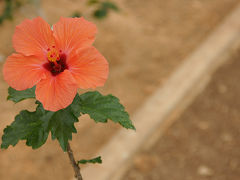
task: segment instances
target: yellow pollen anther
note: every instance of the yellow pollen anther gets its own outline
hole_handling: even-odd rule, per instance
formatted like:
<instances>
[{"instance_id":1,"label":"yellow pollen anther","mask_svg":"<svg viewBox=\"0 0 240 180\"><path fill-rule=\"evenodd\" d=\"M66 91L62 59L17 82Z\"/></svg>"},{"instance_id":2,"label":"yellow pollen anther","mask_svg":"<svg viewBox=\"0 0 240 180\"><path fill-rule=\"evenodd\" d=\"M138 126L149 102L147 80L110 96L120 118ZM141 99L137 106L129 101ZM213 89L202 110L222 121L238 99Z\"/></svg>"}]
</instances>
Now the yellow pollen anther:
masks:
<instances>
[{"instance_id":1,"label":"yellow pollen anther","mask_svg":"<svg viewBox=\"0 0 240 180\"><path fill-rule=\"evenodd\" d=\"M52 48L50 49L49 49L47 53L47 57L49 61L54 62L60 59L59 53L58 50L54 49L56 48Z\"/></svg>"}]
</instances>

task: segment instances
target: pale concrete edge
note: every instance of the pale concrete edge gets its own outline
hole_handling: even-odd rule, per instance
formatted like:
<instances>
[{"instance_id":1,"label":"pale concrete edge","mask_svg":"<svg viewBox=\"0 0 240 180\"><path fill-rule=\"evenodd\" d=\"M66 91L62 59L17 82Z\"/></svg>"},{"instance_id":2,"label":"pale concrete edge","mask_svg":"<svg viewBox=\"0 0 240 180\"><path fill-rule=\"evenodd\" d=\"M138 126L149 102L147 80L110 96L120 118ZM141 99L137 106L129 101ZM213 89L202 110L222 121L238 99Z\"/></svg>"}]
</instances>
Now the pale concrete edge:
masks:
<instances>
[{"instance_id":1,"label":"pale concrete edge","mask_svg":"<svg viewBox=\"0 0 240 180\"><path fill-rule=\"evenodd\" d=\"M155 137L148 146L150 147L161 135L163 130L167 128L176 118L172 117L176 112L181 113L194 98L206 85L212 73L225 61L231 56L231 53L234 48L240 45L240 22L237 22L240 16L240 6L238 6L212 34L195 50L173 74L165 85L159 88L156 93L151 96L146 102L136 113L132 118L136 127L141 132L137 135L132 132L124 130L120 130L96 155L103 155L103 164L99 166L89 166L82 170L83 176L88 180L95 179L99 180L120 179L122 175L125 171L129 164L129 160L132 156L145 141L149 137L155 133ZM143 114L148 114L151 113L155 114L153 121L155 124L149 126L149 119L140 119L140 117L147 117ZM190 77L188 83L185 79L182 85L178 84L180 79L186 77L185 69L188 69L188 73L192 73L194 77ZM179 93L173 98L171 92L174 92L173 88L179 87ZM195 74L193 65L199 66ZM156 104L157 104L165 111L156 109ZM201 63L197 64L199 59L204 59ZM166 100L169 100L173 102L164 103ZM161 106L162 104L166 104L168 107ZM165 126L166 127L161 130L161 126ZM197 85L202 86L197 89ZM183 104L185 106L179 106Z\"/></svg>"}]
</instances>

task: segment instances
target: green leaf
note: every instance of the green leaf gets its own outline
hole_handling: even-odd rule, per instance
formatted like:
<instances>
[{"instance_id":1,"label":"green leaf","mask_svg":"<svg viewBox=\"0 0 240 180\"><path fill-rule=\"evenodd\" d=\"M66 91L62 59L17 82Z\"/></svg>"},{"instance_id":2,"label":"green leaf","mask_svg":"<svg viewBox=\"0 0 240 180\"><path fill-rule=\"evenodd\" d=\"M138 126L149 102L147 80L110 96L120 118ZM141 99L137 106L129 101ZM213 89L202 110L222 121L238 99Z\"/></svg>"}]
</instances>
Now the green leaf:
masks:
<instances>
[{"instance_id":1,"label":"green leaf","mask_svg":"<svg viewBox=\"0 0 240 180\"><path fill-rule=\"evenodd\" d=\"M29 2L26 1L22 2L22 0L2 0L1 3L2 8L1 6L0 19L0 26L5 20L9 19L9 20L13 19L13 15L15 10L22 6L24 4Z\"/></svg>"},{"instance_id":2,"label":"green leaf","mask_svg":"<svg viewBox=\"0 0 240 180\"><path fill-rule=\"evenodd\" d=\"M48 131L46 131L42 125L46 119L44 118L45 116L39 114L39 112L30 112L26 110L20 112L20 114L15 117L15 121L9 126L8 126L4 129L4 133L2 137L2 141L1 148L6 149L10 146L9 145L15 146L18 142L20 140L26 140L26 144L34 149L38 148L43 145L46 141L48 136Z\"/></svg>"},{"instance_id":3,"label":"green leaf","mask_svg":"<svg viewBox=\"0 0 240 180\"><path fill-rule=\"evenodd\" d=\"M118 11L119 9L114 3L107 1L103 2L102 2L98 8L99 9L95 10L93 15L97 18L100 19L102 19L106 17L110 9L115 10L113 11Z\"/></svg>"},{"instance_id":4,"label":"green leaf","mask_svg":"<svg viewBox=\"0 0 240 180\"><path fill-rule=\"evenodd\" d=\"M74 114L77 113L73 110L74 108L74 104L76 100L75 99L71 105L64 109L54 112L44 110L43 106L42 105L38 100L37 103L38 104L37 111L41 112L45 112L45 116L48 117L49 120L44 123L43 126L49 131L51 131L52 138L53 140L56 139L58 140L61 147L62 147L63 151L67 151L67 148L68 140L72 140L72 133L77 133L77 131L73 124L76 122L78 122L78 119L76 115ZM78 113L78 115L79 117L80 113Z\"/></svg>"},{"instance_id":5,"label":"green leaf","mask_svg":"<svg viewBox=\"0 0 240 180\"><path fill-rule=\"evenodd\" d=\"M78 118L75 116L74 115L69 106L69 108L64 109L56 112L52 117L49 123L49 125L48 127L50 131L51 129L52 139L56 139L55 138L59 141L61 148L62 146L63 151L67 151L67 148L68 140L72 140L72 133L77 133L77 131L73 124L76 122L78 122Z\"/></svg>"},{"instance_id":6,"label":"green leaf","mask_svg":"<svg viewBox=\"0 0 240 180\"><path fill-rule=\"evenodd\" d=\"M0 15L0 24L2 24L4 20L8 19L12 19L13 15L13 1L11 0L5 0L5 5L3 9L3 11Z\"/></svg>"},{"instance_id":7,"label":"green leaf","mask_svg":"<svg viewBox=\"0 0 240 180\"><path fill-rule=\"evenodd\" d=\"M80 109L81 107L79 102L81 101L80 96L77 94L74 99L71 105L70 106L72 113L78 118L80 115Z\"/></svg>"},{"instance_id":8,"label":"green leaf","mask_svg":"<svg viewBox=\"0 0 240 180\"><path fill-rule=\"evenodd\" d=\"M7 98L8 100L12 100L13 102L17 103L25 99L30 98L35 98L35 89L36 87L35 86L33 87L32 88L21 91L18 91L10 87L8 89L8 94L9 94Z\"/></svg>"},{"instance_id":9,"label":"green leaf","mask_svg":"<svg viewBox=\"0 0 240 180\"><path fill-rule=\"evenodd\" d=\"M92 5L100 3L99 2L99 0L90 0L86 3L89 5Z\"/></svg>"},{"instance_id":10,"label":"green leaf","mask_svg":"<svg viewBox=\"0 0 240 180\"><path fill-rule=\"evenodd\" d=\"M84 159L79 161L76 163L80 164L93 163L93 164L97 163L101 164L102 162L101 156L98 156L98 157L88 160L87 160Z\"/></svg>"},{"instance_id":11,"label":"green leaf","mask_svg":"<svg viewBox=\"0 0 240 180\"><path fill-rule=\"evenodd\" d=\"M119 99L111 95L104 96L99 93L100 92L94 91L92 92L88 92L83 94L79 96L79 111L83 114L89 114L90 117L96 121L94 122L99 122L106 123L108 119L112 120L113 122L118 123L124 127L125 128L130 129L134 129L135 131L135 128L130 119L128 114L125 110L123 105L120 104Z\"/></svg>"},{"instance_id":12,"label":"green leaf","mask_svg":"<svg viewBox=\"0 0 240 180\"><path fill-rule=\"evenodd\" d=\"M99 19L105 18L106 17L108 12L106 8L99 8L101 9L96 9L98 10L94 11L94 17L98 18Z\"/></svg>"},{"instance_id":13,"label":"green leaf","mask_svg":"<svg viewBox=\"0 0 240 180\"><path fill-rule=\"evenodd\" d=\"M118 123L124 127L128 129L135 129L135 128L130 119L128 114L117 98L111 95L103 96L99 92L96 91L92 92L88 92L81 95L76 95L71 105L64 109L60 110L56 112L46 111L43 106L39 101L36 101L37 106L36 111L32 112L25 110L20 112L20 114L15 117L15 121L9 126L4 129L4 133L2 137L2 143L1 148L7 149L10 145L15 146L19 140L26 140L26 144L34 149L38 148L45 143L50 131L53 139L57 139L58 140L63 151L67 151L67 145L69 140L72 140L72 133L76 133L77 131L74 125L75 122L78 122L78 117L82 114L89 114L92 119L96 122L101 122L106 123L109 119L116 123ZM24 91L17 91L11 88L9 90L9 99L13 100L14 102L18 102L22 100L30 97L34 97L35 93L34 94L35 87Z\"/></svg>"},{"instance_id":14,"label":"green leaf","mask_svg":"<svg viewBox=\"0 0 240 180\"><path fill-rule=\"evenodd\" d=\"M116 4L115 4L111 2L105 1L107 2L103 2L102 5L103 8L110 9L117 11L119 10L119 9Z\"/></svg>"},{"instance_id":15,"label":"green leaf","mask_svg":"<svg viewBox=\"0 0 240 180\"><path fill-rule=\"evenodd\" d=\"M26 145L30 146L34 149L38 148L43 145L46 141L49 133L51 130L52 139L57 139L64 152L67 150L67 146L68 140L72 140L72 133L76 133L77 131L74 126L74 123L79 121L76 115L75 117L74 104L71 105L64 109L60 110L56 112L47 111L43 108L42 104L38 101L36 101L37 106L36 111L32 112L25 110L20 112L20 114L15 117L15 121L9 126L4 129L4 134L2 137L2 143L1 148L6 149L11 145L14 146L21 140L26 140ZM80 113L77 114L80 115Z\"/></svg>"}]
</instances>

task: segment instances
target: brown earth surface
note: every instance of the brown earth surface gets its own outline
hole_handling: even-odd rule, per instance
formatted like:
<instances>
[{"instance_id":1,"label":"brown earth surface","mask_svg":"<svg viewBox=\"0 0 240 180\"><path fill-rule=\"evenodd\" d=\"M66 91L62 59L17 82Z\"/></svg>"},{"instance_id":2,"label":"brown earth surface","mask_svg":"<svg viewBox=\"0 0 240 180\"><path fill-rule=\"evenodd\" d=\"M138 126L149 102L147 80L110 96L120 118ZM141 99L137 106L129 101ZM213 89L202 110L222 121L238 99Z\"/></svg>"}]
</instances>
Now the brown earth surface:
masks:
<instances>
[{"instance_id":1,"label":"brown earth surface","mask_svg":"<svg viewBox=\"0 0 240 180\"><path fill-rule=\"evenodd\" d=\"M239 69L240 65L240 48L238 52L223 66L214 74L210 83L207 87L195 100L192 104L159 139L151 149L143 151L134 158L132 167L128 171L122 179L125 180L210 180L240 180L240 126L240 98L239 94L240 90L240 73Z\"/></svg>"},{"instance_id":2,"label":"brown earth surface","mask_svg":"<svg viewBox=\"0 0 240 180\"><path fill-rule=\"evenodd\" d=\"M213 30L236 5L240 1L236 0L156 0L148 1L130 0L132 1L122 0L116 1L122 10L118 13L111 13L107 19L99 21L94 19L90 16L91 10L86 7L82 1L72 0L42 0L41 9L29 4L22 7L15 13L14 21L5 21L0 28L0 54L6 56L13 52L11 40L15 25L20 23L25 18L31 18L37 15L41 15L51 24L57 21L60 16L69 16L75 11L79 9L84 13L86 18L96 23L98 27L98 33L95 45L109 61L110 65L110 75L105 87L98 89L105 94L111 93L119 97L131 115L154 90L165 82L168 77L191 51ZM25 146L24 142L20 142L16 147L0 151L0 179L14 180L47 179L71 179L73 173L66 154L63 153L56 141L48 140L44 147L34 151L30 148ZM90 157L99 150L120 127L112 123L104 124L96 124L85 115L76 126L79 134L73 135L72 147L75 152L77 159ZM0 78L0 107L1 111L0 118L0 136L6 125L11 123L18 112L23 109L34 109L33 105L35 101L29 100L16 104L6 101L8 85L4 81L1 73ZM3 2L0 2L0 11L2 8ZM2 70L2 61L0 67Z\"/></svg>"}]
</instances>

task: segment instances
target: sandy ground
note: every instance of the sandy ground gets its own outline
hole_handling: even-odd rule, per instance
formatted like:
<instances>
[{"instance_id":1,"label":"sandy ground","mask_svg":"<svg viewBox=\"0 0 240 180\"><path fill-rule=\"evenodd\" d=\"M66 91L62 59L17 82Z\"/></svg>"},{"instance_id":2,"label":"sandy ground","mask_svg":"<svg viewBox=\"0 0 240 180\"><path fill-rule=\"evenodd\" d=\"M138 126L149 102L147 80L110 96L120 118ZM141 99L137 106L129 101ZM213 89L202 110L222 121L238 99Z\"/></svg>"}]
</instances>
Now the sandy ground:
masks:
<instances>
[{"instance_id":1,"label":"sandy ground","mask_svg":"<svg viewBox=\"0 0 240 180\"><path fill-rule=\"evenodd\" d=\"M216 72L207 88L201 93L193 103L156 143L153 148L142 152L134 158L132 166L123 179L126 180L167 180L169 179L180 180L239 180L240 176L240 146L239 142L240 134L240 98L239 94L240 90L240 86L238 82L240 81L240 73L239 69L240 63L240 48L233 58Z\"/></svg>"},{"instance_id":2,"label":"sandy ground","mask_svg":"<svg viewBox=\"0 0 240 180\"><path fill-rule=\"evenodd\" d=\"M44 0L41 5L42 10L36 12L36 8L30 5L22 7L15 15L14 21L6 21L0 28L0 53L6 56L13 52L11 40L15 25L19 23L26 17L30 18L39 14L44 16L51 24L57 21L60 16L69 16L74 11L78 9L86 14L86 18L96 23L98 27L98 34L95 45L109 61L110 65L110 76L105 87L100 89L104 94L111 93L119 97L131 115L156 88L163 84L174 70L183 60L223 19L235 6L238 0L171 0L167 1L163 0L142 1L136 0L121 0L117 1L121 9L120 14L113 13L106 19L101 21L95 20L89 15L90 11L86 10L81 1L73 0ZM62 152L56 141L49 140L45 146L34 151L27 147L26 148L23 141L15 147L0 152L0 179L18 180L43 179L70 179L72 176L72 170L67 158L67 155ZM78 159L91 157L118 130L119 126L112 123L106 124L95 124L85 115L76 126L78 130L78 134L73 136L72 146ZM7 85L3 80L2 73L0 76L0 107L1 111L0 120L0 136L6 124L10 124L16 114L23 108L32 109L33 101L25 101L15 105L11 102L6 102L7 92ZM2 68L2 62L0 68Z\"/></svg>"}]
</instances>

